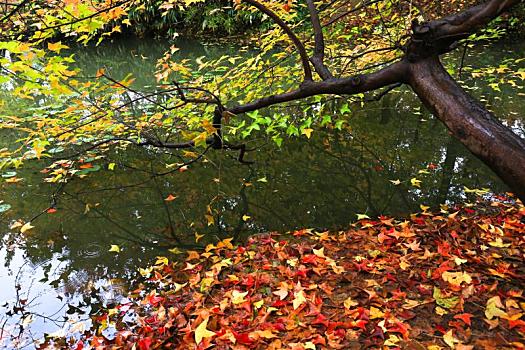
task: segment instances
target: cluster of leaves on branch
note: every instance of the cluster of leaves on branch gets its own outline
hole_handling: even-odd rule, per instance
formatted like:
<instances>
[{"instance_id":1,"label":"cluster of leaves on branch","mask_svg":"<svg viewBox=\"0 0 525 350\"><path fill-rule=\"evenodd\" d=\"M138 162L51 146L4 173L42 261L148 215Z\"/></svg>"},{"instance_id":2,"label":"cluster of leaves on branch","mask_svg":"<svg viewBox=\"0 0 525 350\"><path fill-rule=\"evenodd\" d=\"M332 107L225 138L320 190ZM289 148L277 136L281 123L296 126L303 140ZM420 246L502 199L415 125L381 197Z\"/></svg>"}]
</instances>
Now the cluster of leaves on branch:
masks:
<instances>
[{"instance_id":1,"label":"cluster of leaves on branch","mask_svg":"<svg viewBox=\"0 0 525 350\"><path fill-rule=\"evenodd\" d=\"M373 219L363 216L347 232L316 232L306 229L296 231L290 236L281 236L275 233L253 237L244 245L234 246L229 238L201 251L189 251L186 256L171 262L165 257L159 257L154 265L139 271L148 279L121 304L93 315L94 327L80 338L48 338L43 347L53 344L78 349L91 347L96 349L131 348L144 350L172 347L182 348L289 349L348 349L368 347L429 349L492 349L523 348L525 332L525 296L523 292L525 272L525 206L504 196L489 202L483 201L465 208L442 208L440 213L431 213L424 205L421 212L401 221L386 216Z\"/></svg>"},{"instance_id":2,"label":"cluster of leaves on branch","mask_svg":"<svg viewBox=\"0 0 525 350\"><path fill-rule=\"evenodd\" d=\"M90 147L111 143L147 145L172 149L181 144L204 147L209 144L208 140L219 132L213 122L213 113L218 105L227 108L252 101L264 96L284 93L297 87L302 81L304 65L298 58L297 48L286 29L293 31L307 52L315 51L315 43L306 3L295 1L234 1L226 3L230 11L258 16L271 27L253 35L248 46L238 48L239 55L225 55L217 59L202 57L193 60L177 58L179 49L174 46L159 60L156 75L159 86L149 91L137 91L132 88L132 77L113 77L110 69L84 73L74 67L75 57L66 50L75 42L95 44L133 24L133 16L138 16L150 6L161 12L161 16L169 17L173 11L188 11L195 6L208 6L203 0L169 0L144 3L130 0L112 1L53 0L49 1L23 1L11 7L1 24L0 48L7 54L0 58L0 80L17 98L31 101L38 107L22 111L3 113L0 122L3 128L13 128L20 132L21 147L7 152L2 161L2 167L19 166L25 159L49 155L48 151L86 144ZM425 1L410 2L397 0L351 2L341 1L319 1L315 3L324 32L325 54L324 61L336 77L368 73L399 59L410 36L412 23L439 17L453 8L457 10L472 5L473 1L456 1L444 4ZM344 97L330 95L313 97L277 106L263 112L254 111L235 118L233 113L227 113L222 117L220 135L226 141L244 140L257 131L262 131L279 146L285 136L310 136L316 126L338 125L337 115L351 112L346 103L334 110L332 101ZM366 96L359 94L352 98L361 103ZM283 23L277 23L268 17L272 13ZM262 12L255 3L267 9Z\"/></svg>"}]
</instances>

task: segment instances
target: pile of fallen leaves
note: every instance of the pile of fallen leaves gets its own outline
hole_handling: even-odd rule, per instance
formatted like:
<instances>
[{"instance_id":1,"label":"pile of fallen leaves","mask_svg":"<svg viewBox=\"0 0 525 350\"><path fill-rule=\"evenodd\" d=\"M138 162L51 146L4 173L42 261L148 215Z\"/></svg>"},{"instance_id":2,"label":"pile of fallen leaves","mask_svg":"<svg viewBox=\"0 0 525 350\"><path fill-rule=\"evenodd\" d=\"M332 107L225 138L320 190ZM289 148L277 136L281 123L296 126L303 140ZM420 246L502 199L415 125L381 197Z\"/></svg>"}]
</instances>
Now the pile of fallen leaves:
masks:
<instances>
[{"instance_id":1,"label":"pile of fallen leaves","mask_svg":"<svg viewBox=\"0 0 525 350\"><path fill-rule=\"evenodd\" d=\"M192 251L177 263L160 256L155 265L141 272L150 277L133 295L131 301L108 310L94 318L97 329L79 341L69 342L71 348L122 349L134 348L139 350L172 348L191 349L359 349L363 348L454 349L498 349L525 348L525 207L501 197L492 203L479 203L472 207L431 213L423 206L423 212L401 221L386 217L361 219L345 232L316 232L301 230L286 236L271 233L254 237L242 246L233 246L230 240L225 240L200 252ZM110 328L115 330L109 337L106 331Z\"/></svg>"}]
</instances>

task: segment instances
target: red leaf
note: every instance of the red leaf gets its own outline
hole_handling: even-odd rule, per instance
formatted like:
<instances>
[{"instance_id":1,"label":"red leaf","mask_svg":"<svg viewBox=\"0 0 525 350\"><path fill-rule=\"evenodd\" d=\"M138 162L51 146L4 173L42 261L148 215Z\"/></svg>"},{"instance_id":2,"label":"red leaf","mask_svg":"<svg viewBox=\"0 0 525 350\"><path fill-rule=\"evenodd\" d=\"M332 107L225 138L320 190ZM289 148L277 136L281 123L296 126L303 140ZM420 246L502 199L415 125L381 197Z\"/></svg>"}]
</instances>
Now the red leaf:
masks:
<instances>
[{"instance_id":1,"label":"red leaf","mask_svg":"<svg viewBox=\"0 0 525 350\"><path fill-rule=\"evenodd\" d=\"M151 346L152 342L151 336L146 338L140 339L138 343L139 347L140 350L149 350Z\"/></svg>"},{"instance_id":2,"label":"red leaf","mask_svg":"<svg viewBox=\"0 0 525 350\"><path fill-rule=\"evenodd\" d=\"M469 313L465 313L461 314L458 314L454 316L455 319L459 319L463 321L464 322L469 326L471 325L471 318L473 315Z\"/></svg>"}]
</instances>

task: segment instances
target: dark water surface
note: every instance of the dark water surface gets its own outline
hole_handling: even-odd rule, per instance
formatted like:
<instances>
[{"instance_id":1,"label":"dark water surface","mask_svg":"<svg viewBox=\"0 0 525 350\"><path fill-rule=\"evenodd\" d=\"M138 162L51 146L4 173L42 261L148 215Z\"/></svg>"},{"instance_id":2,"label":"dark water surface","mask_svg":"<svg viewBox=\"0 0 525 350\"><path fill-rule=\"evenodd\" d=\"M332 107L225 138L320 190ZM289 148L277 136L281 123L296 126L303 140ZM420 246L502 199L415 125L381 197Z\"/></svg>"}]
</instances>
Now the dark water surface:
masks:
<instances>
[{"instance_id":1,"label":"dark water surface","mask_svg":"<svg viewBox=\"0 0 525 350\"><path fill-rule=\"evenodd\" d=\"M245 166L236 160L237 154L231 151L209 153L205 161L191 165L187 171L156 178L151 177L149 171L161 162L175 162L171 157L143 149L114 152L109 159L94 161L102 169L81 180L74 180L61 189L56 213L42 215L34 222L35 228L24 235L9 228L16 219L29 220L48 206L57 185L44 183L39 171L45 164L19 170L24 183L19 185L0 182L0 203L12 207L0 214L0 325L2 332L0 348L12 348L11 339L18 331L16 324L25 321L28 327L21 338L21 347L46 333L57 332L64 326L64 318L86 320L81 311L93 304L118 302L127 285L137 277L139 267L144 267L159 255L175 257L168 249L178 246L182 250L231 236L241 239L252 233L273 230L284 232L298 228L341 229L356 219L356 214L377 214L406 215L419 210L420 204L436 207L443 203L451 204L468 199L465 188L486 188L494 192L506 191L505 187L495 175L449 136L442 124L426 112L412 93L402 90L362 107L354 106L343 131L315 131L310 141L303 137L285 140L281 149L263 139L251 141L248 147L258 147L246 156L254 164ZM166 45L146 40L130 40L77 51L77 61L89 75L104 65L117 78L131 72L137 78L135 85L142 89L156 84L151 74ZM500 80L468 79L464 84L518 133L524 136L525 82L516 77L514 85L501 84L498 91L488 86ZM492 46L469 54L465 63L476 68L499 66L506 60L525 57L525 44ZM181 54L191 58L222 55L227 45L206 45L181 40ZM0 148L13 141L14 136L4 132L0 136ZM120 253L108 252L111 244L120 246ZM412 186L411 179L422 181L420 188ZM168 203L164 199L170 194L178 198ZM523 61L520 67L510 65L509 69L525 69ZM116 164L113 171L106 169L110 162ZM451 66L457 65L457 59L450 58Z\"/></svg>"}]
</instances>

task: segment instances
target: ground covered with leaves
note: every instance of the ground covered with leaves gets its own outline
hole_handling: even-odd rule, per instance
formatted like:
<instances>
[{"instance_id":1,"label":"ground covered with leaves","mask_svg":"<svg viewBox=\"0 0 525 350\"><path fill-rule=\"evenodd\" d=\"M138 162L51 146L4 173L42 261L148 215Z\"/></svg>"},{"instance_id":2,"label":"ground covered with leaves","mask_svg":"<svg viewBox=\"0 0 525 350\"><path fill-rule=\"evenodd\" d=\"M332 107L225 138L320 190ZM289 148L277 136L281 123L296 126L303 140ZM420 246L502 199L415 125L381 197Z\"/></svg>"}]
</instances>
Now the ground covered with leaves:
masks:
<instances>
[{"instance_id":1,"label":"ground covered with leaves","mask_svg":"<svg viewBox=\"0 0 525 350\"><path fill-rule=\"evenodd\" d=\"M201 251L191 251L176 263L160 256L153 267L140 271L148 278L131 296L129 301L94 316L95 331L83 335L81 340L50 340L46 343L77 349L161 349L170 348L193 349L352 349L375 348L436 349L525 349L525 207L505 197L489 202L480 202L470 207L444 209L435 214L422 207L422 212L404 220L382 217L376 219L362 218L345 232L319 232L300 230L286 236L273 233L253 237L243 245L235 246L228 239Z\"/></svg>"}]
</instances>

